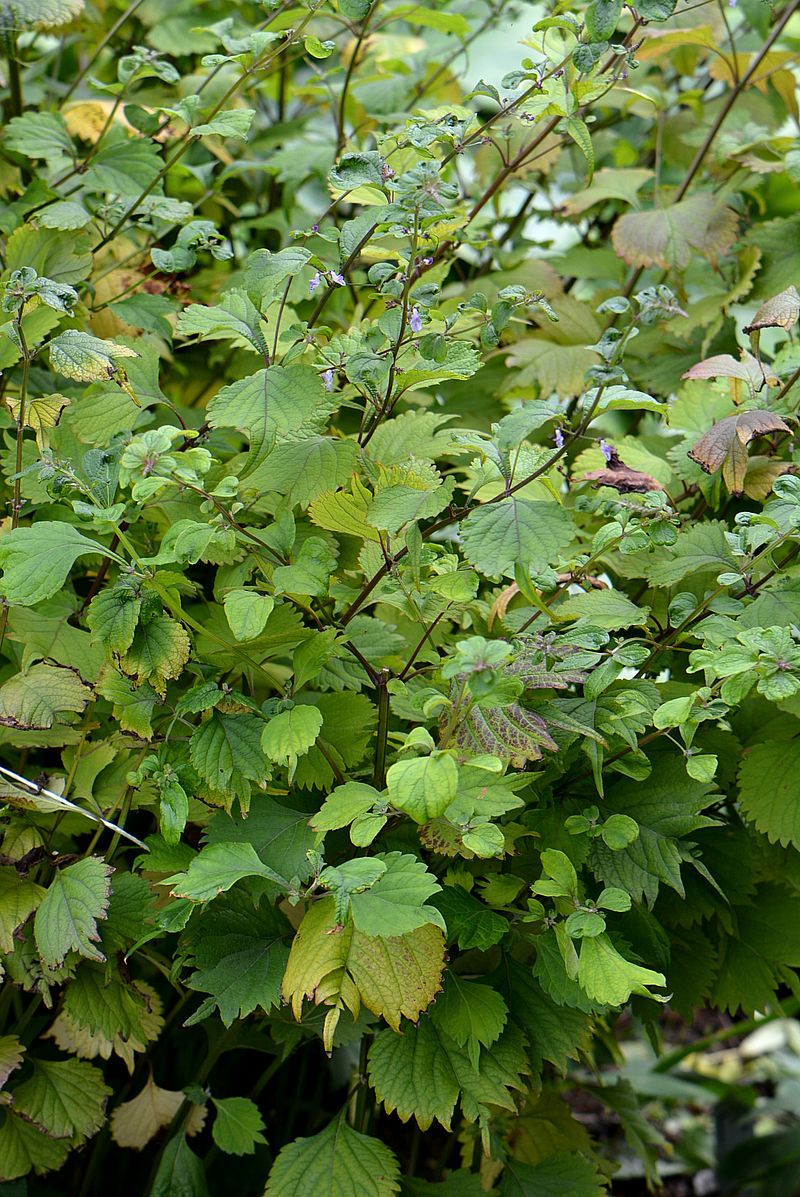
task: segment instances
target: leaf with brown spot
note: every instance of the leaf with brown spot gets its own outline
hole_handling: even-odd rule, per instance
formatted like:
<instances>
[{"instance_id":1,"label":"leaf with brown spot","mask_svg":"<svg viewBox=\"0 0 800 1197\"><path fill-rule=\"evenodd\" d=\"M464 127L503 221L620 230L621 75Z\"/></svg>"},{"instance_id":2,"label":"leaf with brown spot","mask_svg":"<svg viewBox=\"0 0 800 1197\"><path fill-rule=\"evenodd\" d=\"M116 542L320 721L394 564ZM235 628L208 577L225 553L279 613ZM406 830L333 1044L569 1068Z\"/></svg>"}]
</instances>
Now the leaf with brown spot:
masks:
<instances>
[{"instance_id":1,"label":"leaf with brown spot","mask_svg":"<svg viewBox=\"0 0 800 1197\"><path fill-rule=\"evenodd\" d=\"M712 474L722 467L724 482L732 494L743 493L749 460L746 447L753 439L768 432L778 431L791 432L789 426L774 413L762 410L750 410L724 419L714 424L694 446L687 455L707 473Z\"/></svg>"},{"instance_id":2,"label":"leaf with brown spot","mask_svg":"<svg viewBox=\"0 0 800 1197\"><path fill-rule=\"evenodd\" d=\"M777 327L789 331L797 322L800 315L800 296L795 286L790 286L785 290L765 301L759 308L751 324L742 329L745 333L751 334L765 328Z\"/></svg>"},{"instance_id":3,"label":"leaf with brown spot","mask_svg":"<svg viewBox=\"0 0 800 1197\"><path fill-rule=\"evenodd\" d=\"M669 269L683 270L689 265L694 251L713 261L726 253L735 242L737 231L737 215L711 193L702 193L655 210L628 213L617 219L612 232L614 249L629 265L642 267L656 265Z\"/></svg>"}]
</instances>

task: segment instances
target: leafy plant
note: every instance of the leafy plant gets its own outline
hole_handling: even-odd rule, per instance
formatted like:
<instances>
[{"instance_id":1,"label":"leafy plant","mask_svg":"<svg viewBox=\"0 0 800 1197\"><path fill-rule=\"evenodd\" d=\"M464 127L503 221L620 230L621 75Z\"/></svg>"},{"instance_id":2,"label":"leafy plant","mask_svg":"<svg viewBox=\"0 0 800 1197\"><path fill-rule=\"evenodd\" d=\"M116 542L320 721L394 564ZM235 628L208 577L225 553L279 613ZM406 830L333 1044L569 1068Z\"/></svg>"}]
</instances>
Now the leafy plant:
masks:
<instances>
[{"instance_id":1,"label":"leafy plant","mask_svg":"<svg viewBox=\"0 0 800 1197\"><path fill-rule=\"evenodd\" d=\"M698 1009L728 1035L798 1006L800 812L800 486L796 445L798 282L796 0L782 7L648 0L531 7L504 0L409 5L402 0L135 3L0 2L5 119L0 146L2 256L0 618L0 1191L95 1194L120 1174L130 1191L158 1197L236 1190L279 1197L479 1194L597 1196L632 1176L655 1189L668 1148L650 1099L686 1098L687 1048L633 1071L624 1056L635 1033L654 1055ZM791 1183L796 1127L780 1124L763 1177L748 1169L743 1185ZM621 1134L591 1136L578 1113L587 1101ZM724 1184L735 1184L735 1157L720 1148ZM716 1157L680 1147L686 1170Z\"/></svg>"}]
</instances>

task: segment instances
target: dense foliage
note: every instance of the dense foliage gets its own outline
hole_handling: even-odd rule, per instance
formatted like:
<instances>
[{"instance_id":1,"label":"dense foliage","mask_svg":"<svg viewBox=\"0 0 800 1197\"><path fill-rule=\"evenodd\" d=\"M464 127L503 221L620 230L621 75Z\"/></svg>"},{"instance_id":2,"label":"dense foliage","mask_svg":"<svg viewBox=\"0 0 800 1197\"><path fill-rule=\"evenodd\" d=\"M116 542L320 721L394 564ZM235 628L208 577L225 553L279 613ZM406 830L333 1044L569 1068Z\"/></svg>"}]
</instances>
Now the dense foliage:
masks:
<instances>
[{"instance_id":1,"label":"dense foliage","mask_svg":"<svg viewBox=\"0 0 800 1197\"><path fill-rule=\"evenodd\" d=\"M2 257L0 619L0 1178L13 1193L203 1195L586 1197L658 1186L659 1172L717 1167L710 1109L725 1087L678 1069L692 1045L658 1055L702 1009L713 1040L797 1006L800 953L800 480L795 475L800 243L796 9L753 0L526 5L507 0L326 0L228 4L213 0L0 0L4 125L0 147ZM796 1191L799 1127L790 1100L774 1102L759 1162L727 1169L765 1194ZM674 1101L699 1110L693 1132L672 1145L664 1131ZM739 1100L757 1109L766 1091L744 1083Z\"/></svg>"}]
</instances>

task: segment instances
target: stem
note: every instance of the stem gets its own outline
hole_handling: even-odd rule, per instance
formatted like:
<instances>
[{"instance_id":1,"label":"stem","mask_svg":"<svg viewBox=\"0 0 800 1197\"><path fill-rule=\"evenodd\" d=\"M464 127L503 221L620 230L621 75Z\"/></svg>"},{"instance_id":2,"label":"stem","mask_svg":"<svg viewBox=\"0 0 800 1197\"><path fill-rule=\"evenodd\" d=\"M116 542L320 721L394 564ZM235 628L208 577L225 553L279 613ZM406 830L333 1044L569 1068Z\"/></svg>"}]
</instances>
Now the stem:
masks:
<instances>
[{"instance_id":1,"label":"stem","mask_svg":"<svg viewBox=\"0 0 800 1197\"><path fill-rule=\"evenodd\" d=\"M16 36L11 30L7 30L3 38L8 74L9 97L7 103L7 118L11 118L21 115L24 107L20 66Z\"/></svg>"},{"instance_id":2,"label":"stem","mask_svg":"<svg viewBox=\"0 0 800 1197\"><path fill-rule=\"evenodd\" d=\"M377 679L376 684L378 703L378 723L374 770L372 783L375 789L382 790L386 785L385 772L385 766L388 734L389 702L388 682L391 678L389 669L383 669Z\"/></svg>"},{"instance_id":3,"label":"stem","mask_svg":"<svg viewBox=\"0 0 800 1197\"><path fill-rule=\"evenodd\" d=\"M356 66L361 48L371 19L378 6L377 0L375 1L369 9L363 21L348 64L338 107L336 158L340 156L347 140L345 132L345 110L349 86Z\"/></svg>"}]
</instances>

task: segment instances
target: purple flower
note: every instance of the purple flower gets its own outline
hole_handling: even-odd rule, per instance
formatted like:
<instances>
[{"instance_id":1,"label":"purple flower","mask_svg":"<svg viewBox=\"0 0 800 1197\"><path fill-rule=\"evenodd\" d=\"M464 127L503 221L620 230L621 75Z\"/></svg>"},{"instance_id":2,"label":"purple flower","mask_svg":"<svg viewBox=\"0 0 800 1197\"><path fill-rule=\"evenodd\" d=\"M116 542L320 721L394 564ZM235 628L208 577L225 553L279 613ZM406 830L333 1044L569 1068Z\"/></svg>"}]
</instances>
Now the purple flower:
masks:
<instances>
[{"instance_id":1,"label":"purple flower","mask_svg":"<svg viewBox=\"0 0 800 1197\"><path fill-rule=\"evenodd\" d=\"M432 265L434 260L433 257L423 257L421 260L421 265L428 266Z\"/></svg>"},{"instance_id":2,"label":"purple flower","mask_svg":"<svg viewBox=\"0 0 800 1197\"><path fill-rule=\"evenodd\" d=\"M331 270L330 275L330 280L340 286L346 286L346 281L343 274L332 271Z\"/></svg>"},{"instance_id":3,"label":"purple flower","mask_svg":"<svg viewBox=\"0 0 800 1197\"><path fill-rule=\"evenodd\" d=\"M423 322L422 317L417 307L414 306L411 312L409 321L411 330L415 333L421 332L423 327Z\"/></svg>"},{"instance_id":4,"label":"purple flower","mask_svg":"<svg viewBox=\"0 0 800 1197\"><path fill-rule=\"evenodd\" d=\"M311 232L315 234L318 233L319 229L319 225L315 223L311 227Z\"/></svg>"},{"instance_id":5,"label":"purple flower","mask_svg":"<svg viewBox=\"0 0 800 1197\"><path fill-rule=\"evenodd\" d=\"M325 390L329 392L333 390L333 369L329 368L323 372L322 377Z\"/></svg>"},{"instance_id":6,"label":"purple flower","mask_svg":"<svg viewBox=\"0 0 800 1197\"><path fill-rule=\"evenodd\" d=\"M309 286L309 290L312 295L319 286L321 281L321 276L318 270L310 281Z\"/></svg>"},{"instance_id":7,"label":"purple flower","mask_svg":"<svg viewBox=\"0 0 800 1197\"><path fill-rule=\"evenodd\" d=\"M611 462L614 452L613 447L607 443L604 439L600 439L599 446L604 458L607 463Z\"/></svg>"},{"instance_id":8,"label":"purple flower","mask_svg":"<svg viewBox=\"0 0 800 1197\"><path fill-rule=\"evenodd\" d=\"M561 429L556 429L554 436L554 440L557 450L563 448L565 441L564 435Z\"/></svg>"}]
</instances>

